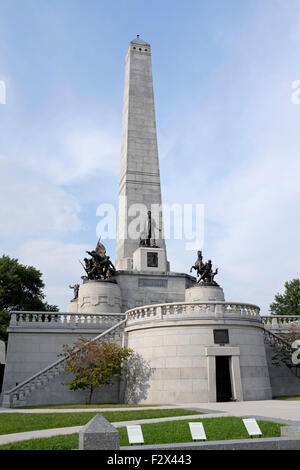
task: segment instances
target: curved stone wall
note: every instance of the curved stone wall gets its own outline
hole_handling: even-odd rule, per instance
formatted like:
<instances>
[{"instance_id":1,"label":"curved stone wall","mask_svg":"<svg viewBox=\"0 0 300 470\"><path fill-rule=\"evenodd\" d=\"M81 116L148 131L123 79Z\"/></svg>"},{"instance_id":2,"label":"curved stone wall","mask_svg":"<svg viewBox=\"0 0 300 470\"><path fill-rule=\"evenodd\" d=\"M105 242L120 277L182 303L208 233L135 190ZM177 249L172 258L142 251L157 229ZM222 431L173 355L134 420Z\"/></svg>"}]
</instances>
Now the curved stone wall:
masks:
<instances>
[{"instance_id":1,"label":"curved stone wall","mask_svg":"<svg viewBox=\"0 0 300 470\"><path fill-rule=\"evenodd\" d=\"M216 401L216 356L229 356L231 384L234 400L260 400L272 398L263 335L263 326L259 314L259 308L253 305L206 301L190 303L164 304L133 309L127 312L127 345L149 362L153 370L148 386L147 398L142 403L190 403ZM214 344L214 330L228 329L229 343L224 345Z\"/></svg>"}]
</instances>

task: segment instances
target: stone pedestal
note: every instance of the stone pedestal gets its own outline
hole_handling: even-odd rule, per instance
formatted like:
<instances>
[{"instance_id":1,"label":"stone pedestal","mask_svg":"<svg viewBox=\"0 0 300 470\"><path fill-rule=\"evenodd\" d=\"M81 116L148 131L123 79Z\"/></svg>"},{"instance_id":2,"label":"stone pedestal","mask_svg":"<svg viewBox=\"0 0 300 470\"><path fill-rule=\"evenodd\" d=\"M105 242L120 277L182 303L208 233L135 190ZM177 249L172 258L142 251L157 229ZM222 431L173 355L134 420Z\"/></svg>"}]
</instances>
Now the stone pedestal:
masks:
<instances>
[{"instance_id":1,"label":"stone pedestal","mask_svg":"<svg viewBox=\"0 0 300 470\"><path fill-rule=\"evenodd\" d=\"M102 313L117 313L121 312L121 292L118 284L108 281L102 281L90 280L85 282L79 287L78 302L78 313L89 313L93 314Z\"/></svg>"},{"instance_id":2,"label":"stone pedestal","mask_svg":"<svg viewBox=\"0 0 300 470\"><path fill-rule=\"evenodd\" d=\"M164 273L167 272L167 267L166 250L162 248L155 248L150 246L148 247L140 247L136 249L133 255L133 270L147 272L160 272Z\"/></svg>"},{"instance_id":3,"label":"stone pedestal","mask_svg":"<svg viewBox=\"0 0 300 470\"><path fill-rule=\"evenodd\" d=\"M78 299L74 299L72 300L71 300L67 308L67 312L70 313L78 313Z\"/></svg>"},{"instance_id":4,"label":"stone pedestal","mask_svg":"<svg viewBox=\"0 0 300 470\"><path fill-rule=\"evenodd\" d=\"M201 284L197 284L190 288L185 290L185 301L188 302L212 301L225 301L223 289L218 286Z\"/></svg>"},{"instance_id":5,"label":"stone pedestal","mask_svg":"<svg viewBox=\"0 0 300 470\"><path fill-rule=\"evenodd\" d=\"M79 450L120 450L120 442L119 433L117 429L100 414L98 414L93 418L83 427L79 433Z\"/></svg>"}]
</instances>

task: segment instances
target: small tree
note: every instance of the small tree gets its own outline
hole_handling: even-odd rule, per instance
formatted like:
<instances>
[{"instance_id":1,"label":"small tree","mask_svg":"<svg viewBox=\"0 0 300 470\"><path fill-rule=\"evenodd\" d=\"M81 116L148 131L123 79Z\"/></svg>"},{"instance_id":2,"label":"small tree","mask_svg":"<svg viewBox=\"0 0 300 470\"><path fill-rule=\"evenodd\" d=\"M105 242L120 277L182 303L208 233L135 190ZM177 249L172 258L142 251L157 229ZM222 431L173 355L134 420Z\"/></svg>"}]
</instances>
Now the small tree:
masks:
<instances>
[{"instance_id":1,"label":"small tree","mask_svg":"<svg viewBox=\"0 0 300 470\"><path fill-rule=\"evenodd\" d=\"M291 281L285 283L285 291L283 295L279 294L275 295L275 300L270 306L270 310L271 314L276 315L300 315L300 279L294 279Z\"/></svg>"},{"instance_id":2,"label":"small tree","mask_svg":"<svg viewBox=\"0 0 300 470\"><path fill-rule=\"evenodd\" d=\"M113 385L113 379L121 376L122 370L122 362L131 356L133 350L110 343L98 343L95 341L80 337L73 346L63 345L63 355L67 357L66 371L74 374L74 378L68 382L64 382L64 385L69 385L71 390L85 389L89 389L88 404L92 403L92 396L95 389L105 385Z\"/></svg>"}]
</instances>

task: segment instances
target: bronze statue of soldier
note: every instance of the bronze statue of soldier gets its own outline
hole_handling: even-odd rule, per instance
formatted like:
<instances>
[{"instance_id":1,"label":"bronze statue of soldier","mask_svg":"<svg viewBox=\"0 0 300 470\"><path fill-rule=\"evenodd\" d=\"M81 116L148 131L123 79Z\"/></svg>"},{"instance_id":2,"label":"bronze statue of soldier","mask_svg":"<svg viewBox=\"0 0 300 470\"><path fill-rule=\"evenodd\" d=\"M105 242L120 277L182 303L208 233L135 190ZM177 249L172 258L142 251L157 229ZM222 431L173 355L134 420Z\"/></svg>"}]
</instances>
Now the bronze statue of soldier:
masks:
<instances>
[{"instance_id":1,"label":"bronze statue of soldier","mask_svg":"<svg viewBox=\"0 0 300 470\"><path fill-rule=\"evenodd\" d=\"M84 258L85 266L81 263L86 272L87 276L82 276L82 280L106 280L113 276L115 272L115 268L111 261L110 262L110 257L106 255L106 250L104 246L99 240L95 250L90 251L86 251L91 257L90 259Z\"/></svg>"}]
</instances>

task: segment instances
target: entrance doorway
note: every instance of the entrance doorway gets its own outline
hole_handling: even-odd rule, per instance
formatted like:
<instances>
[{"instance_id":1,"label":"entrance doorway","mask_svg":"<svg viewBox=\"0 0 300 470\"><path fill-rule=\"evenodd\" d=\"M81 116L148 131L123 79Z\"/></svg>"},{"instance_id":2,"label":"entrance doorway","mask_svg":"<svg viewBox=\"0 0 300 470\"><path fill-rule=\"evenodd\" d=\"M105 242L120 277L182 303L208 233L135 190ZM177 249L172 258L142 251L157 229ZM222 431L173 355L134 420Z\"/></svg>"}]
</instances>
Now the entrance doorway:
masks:
<instances>
[{"instance_id":1,"label":"entrance doorway","mask_svg":"<svg viewBox=\"0 0 300 470\"><path fill-rule=\"evenodd\" d=\"M3 379L4 375L5 364L1 364L0 362L0 394L2 390Z\"/></svg>"},{"instance_id":2,"label":"entrance doorway","mask_svg":"<svg viewBox=\"0 0 300 470\"><path fill-rule=\"evenodd\" d=\"M216 386L217 402L224 402L232 400L232 389L231 385L230 366L230 356L215 356L216 362Z\"/></svg>"}]
</instances>

